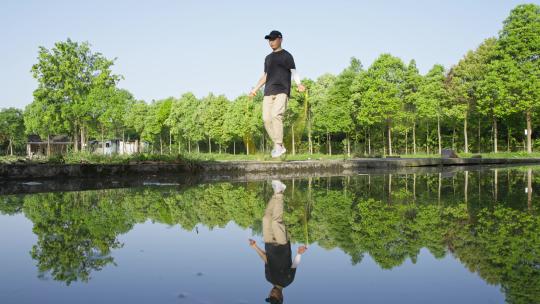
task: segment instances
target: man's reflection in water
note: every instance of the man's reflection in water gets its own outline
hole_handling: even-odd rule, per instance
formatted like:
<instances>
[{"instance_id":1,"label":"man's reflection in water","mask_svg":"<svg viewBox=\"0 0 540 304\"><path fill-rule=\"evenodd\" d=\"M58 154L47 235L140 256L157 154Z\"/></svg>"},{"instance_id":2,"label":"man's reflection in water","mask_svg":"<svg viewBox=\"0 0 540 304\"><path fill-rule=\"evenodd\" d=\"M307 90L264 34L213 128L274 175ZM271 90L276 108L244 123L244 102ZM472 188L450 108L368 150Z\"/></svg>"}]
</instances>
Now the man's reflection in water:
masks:
<instances>
[{"instance_id":1,"label":"man's reflection in water","mask_svg":"<svg viewBox=\"0 0 540 304\"><path fill-rule=\"evenodd\" d=\"M250 246L255 249L258 254L265 263L265 279L273 285L266 302L273 303L283 303L283 289L293 282L297 267L300 262L302 254L307 250L307 246L300 246L297 251L294 261L291 260L291 247L288 234L285 226L283 222L283 193L286 187L280 180L272 180L272 187L274 192L267 206L263 219L263 238L265 245L265 251L258 247L254 240L249 239Z\"/></svg>"}]
</instances>

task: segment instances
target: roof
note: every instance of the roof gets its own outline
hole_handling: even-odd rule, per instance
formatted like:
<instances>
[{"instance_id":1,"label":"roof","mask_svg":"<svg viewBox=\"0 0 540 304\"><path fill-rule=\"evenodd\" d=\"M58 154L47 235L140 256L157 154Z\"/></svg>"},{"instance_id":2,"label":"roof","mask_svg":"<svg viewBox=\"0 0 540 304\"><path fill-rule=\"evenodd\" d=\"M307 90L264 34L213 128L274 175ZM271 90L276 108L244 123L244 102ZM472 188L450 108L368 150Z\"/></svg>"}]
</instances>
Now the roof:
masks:
<instances>
[{"instance_id":1,"label":"roof","mask_svg":"<svg viewBox=\"0 0 540 304\"><path fill-rule=\"evenodd\" d=\"M41 139L39 135L35 134L31 134L29 135L28 136L28 142L41 142Z\"/></svg>"}]
</instances>

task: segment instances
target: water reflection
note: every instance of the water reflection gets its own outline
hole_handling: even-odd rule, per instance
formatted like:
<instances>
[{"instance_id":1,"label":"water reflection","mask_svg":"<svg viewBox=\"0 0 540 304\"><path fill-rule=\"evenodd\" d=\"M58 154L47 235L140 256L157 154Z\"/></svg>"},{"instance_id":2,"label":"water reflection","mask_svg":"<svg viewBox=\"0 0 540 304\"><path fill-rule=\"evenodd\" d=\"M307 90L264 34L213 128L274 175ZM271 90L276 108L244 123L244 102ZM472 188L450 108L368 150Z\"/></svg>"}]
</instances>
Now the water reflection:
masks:
<instances>
[{"instance_id":1,"label":"water reflection","mask_svg":"<svg viewBox=\"0 0 540 304\"><path fill-rule=\"evenodd\" d=\"M283 289L291 284L294 280L297 268L300 263L302 254L306 252L307 248L304 244L298 248L297 253L293 261L291 258L291 249L290 238L283 220L284 196L286 185L278 180L272 180L273 193L266 207L262 221L263 225L263 238L265 250L262 250L253 239L249 239L249 244L257 253L265 264L265 279L273 285L265 301L274 304L284 303Z\"/></svg>"},{"instance_id":2,"label":"water reflection","mask_svg":"<svg viewBox=\"0 0 540 304\"><path fill-rule=\"evenodd\" d=\"M232 221L240 227L252 229L255 239L262 235L266 257L277 248L276 270L265 265L265 276L272 286L287 287L295 277L290 245L315 244L326 249L337 248L349 256L353 265L359 264L368 255L383 269L393 269L408 260L417 264L421 249L427 249L434 257L441 258L450 254L488 283L499 285L508 303L534 303L540 300L540 220L538 216L538 189L540 175L536 168L527 167L522 169L475 171L447 175L443 174L418 175L414 174L363 175L352 177L315 178L282 181L288 186L284 193L277 193L268 182L203 184L180 190L176 187L156 187L6 196L0 197L0 213L9 215L22 212L33 224L33 233L38 237L29 254L36 263L39 276L71 284L75 281L89 282L93 273L115 264L113 250L123 248L118 236L128 233L137 224L149 221L179 226L191 232L199 224L210 228L224 227Z\"/></svg>"}]
</instances>

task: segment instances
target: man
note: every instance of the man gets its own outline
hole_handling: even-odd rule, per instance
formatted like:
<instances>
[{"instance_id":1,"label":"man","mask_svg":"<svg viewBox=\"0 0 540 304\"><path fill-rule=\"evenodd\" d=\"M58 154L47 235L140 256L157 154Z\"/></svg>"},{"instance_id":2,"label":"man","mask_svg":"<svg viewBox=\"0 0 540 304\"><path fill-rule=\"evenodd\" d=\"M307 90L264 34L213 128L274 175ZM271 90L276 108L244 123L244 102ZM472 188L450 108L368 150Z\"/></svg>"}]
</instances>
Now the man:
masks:
<instances>
[{"instance_id":1,"label":"man","mask_svg":"<svg viewBox=\"0 0 540 304\"><path fill-rule=\"evenodd\" d=\"M275 30L265 37L273 51L265 57L264 69L264 73L256 85L249 94L250 97L255 96L260 88L265 84L263 103L263 120L265 128L274 145L271 156L275 158L284 154L287 151L283 145L283 116L286 109L287 101L290 96L291 80L292 75L298 87L298 92L305 92L305 87L301 84L292 55L281 47L282 39L282 34Z\"/></svg>"},{"instance_id":2,"label":"man","mask_svg":"<svg viewBox=\"0 0 540 304\"><path fill-rule=\"evenodd\" d=\"M283 222L283 193L286 187L279 179L272 181L274 193L269 202L263 218L263 237L265 245L265 251L259 248L254 240L249 239L250 246L254 248L265 264L265 277L273 286L266 301L273 304L279 304L283 303L283 289L292 283L295 277L296 269L300 262L302 254L307 250L307 246L300 246L297 251L294 261L291 261L291 246L287 232Z\"/></svg>"}]
</instances>

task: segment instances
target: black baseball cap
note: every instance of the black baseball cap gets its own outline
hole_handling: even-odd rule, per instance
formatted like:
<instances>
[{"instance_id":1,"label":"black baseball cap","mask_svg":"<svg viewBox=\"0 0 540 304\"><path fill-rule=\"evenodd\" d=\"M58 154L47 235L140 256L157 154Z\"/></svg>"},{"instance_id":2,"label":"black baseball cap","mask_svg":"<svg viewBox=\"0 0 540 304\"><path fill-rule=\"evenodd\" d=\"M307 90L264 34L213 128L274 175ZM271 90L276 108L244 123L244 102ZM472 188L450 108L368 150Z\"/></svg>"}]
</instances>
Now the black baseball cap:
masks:
<instances>
[{"instance_id":1,"label":"black baseball cap","mask_svg":"<svg viewBox=\"0 0 540 304\"><path fill-rule=\"evenodd\" d=\"M271 33L267 35L266 34L265 39L269 39L282 38L282 36L281 32L277 31L278 30L274 30L270 32Z\"/></svg>"}]
</instances>

